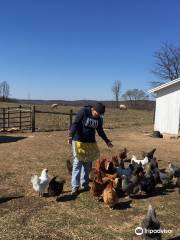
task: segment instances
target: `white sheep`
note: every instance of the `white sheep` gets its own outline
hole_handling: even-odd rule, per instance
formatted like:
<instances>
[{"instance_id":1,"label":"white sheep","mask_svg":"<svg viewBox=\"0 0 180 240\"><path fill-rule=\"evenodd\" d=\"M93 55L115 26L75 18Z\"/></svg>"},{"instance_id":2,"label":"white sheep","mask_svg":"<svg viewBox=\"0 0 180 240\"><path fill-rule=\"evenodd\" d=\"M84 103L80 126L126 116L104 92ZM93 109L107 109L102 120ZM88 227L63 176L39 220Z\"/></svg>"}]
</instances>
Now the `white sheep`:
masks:
<instances>
[{"instance_id":1,"label":"white sheep","mask_svg":"<svg viewBox=\"0 0 180 240\"><path fill-rule=\"evenodd\" d=\"M57 109L58 108L58 104L52 104L51 107L53 109Z\"/></svg>"},{"instance_id":2,"label":"white sheep","mask_svg":"<svg viewBox=\"0 0 180 240\"><path fill-rule=\"evenodd\" d=\"M127 106L122 104L118 107L120 107L120 110L127 110Z\"/></svg>"}]
</instances>

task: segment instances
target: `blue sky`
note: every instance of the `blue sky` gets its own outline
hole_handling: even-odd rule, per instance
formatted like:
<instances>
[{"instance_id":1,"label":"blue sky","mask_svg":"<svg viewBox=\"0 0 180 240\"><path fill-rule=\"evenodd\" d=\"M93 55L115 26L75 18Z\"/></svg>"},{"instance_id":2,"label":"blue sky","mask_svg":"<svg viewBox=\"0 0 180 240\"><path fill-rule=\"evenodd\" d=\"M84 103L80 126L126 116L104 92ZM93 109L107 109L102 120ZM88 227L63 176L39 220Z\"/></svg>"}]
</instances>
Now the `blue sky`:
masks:
<instances>
[{"instance_id":1,"label":"blue sky","mask_svg":"<svg viewBox=\"0 0 180 240\"><path fill-rule=\"evenodd\" d=\"M180 0L0 0L0 81L7 81L10 86L11 97L31 99L64 99L69 100L86 99L109 100L113 98L111 88L115 80L120 80L122 84L121 93L124 93L127 89L138 88L146 90L151 88L149 81L156 80L155 76L150 73L154 65L153 53L159 49L164 42L168 42L176 45L180 45L180 20L179 18Z\"/></svg>"}]
</instances>

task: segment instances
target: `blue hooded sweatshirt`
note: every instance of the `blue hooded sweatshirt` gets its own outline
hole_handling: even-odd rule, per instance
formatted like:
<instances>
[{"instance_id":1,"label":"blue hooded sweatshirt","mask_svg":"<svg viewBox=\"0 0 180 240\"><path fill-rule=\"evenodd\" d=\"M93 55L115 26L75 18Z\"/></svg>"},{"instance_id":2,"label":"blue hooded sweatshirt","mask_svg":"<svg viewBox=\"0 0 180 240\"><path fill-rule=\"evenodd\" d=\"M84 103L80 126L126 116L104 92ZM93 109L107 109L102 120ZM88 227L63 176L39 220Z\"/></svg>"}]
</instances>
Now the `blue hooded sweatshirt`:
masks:
<instances>
[{"instance_id":1,"label":"blue hooded sweatshirt","mask_svg":"<svg viewBox=\"0 0 180 240\"><path fill-rule=\"evenodd\" d=\"M95 137L95 135L96 131L97 131L99 135L106 143L110 142L110 141L107 137L103 129L103 120L101 117L97 118L94 118L92 115L91 106L89 106L81 109L77 114L74 121L71 126L70 129L69 136L72 137L72 140L77 141L89 143L93 143L96 142Z\"/></svg>"}]
</instances>

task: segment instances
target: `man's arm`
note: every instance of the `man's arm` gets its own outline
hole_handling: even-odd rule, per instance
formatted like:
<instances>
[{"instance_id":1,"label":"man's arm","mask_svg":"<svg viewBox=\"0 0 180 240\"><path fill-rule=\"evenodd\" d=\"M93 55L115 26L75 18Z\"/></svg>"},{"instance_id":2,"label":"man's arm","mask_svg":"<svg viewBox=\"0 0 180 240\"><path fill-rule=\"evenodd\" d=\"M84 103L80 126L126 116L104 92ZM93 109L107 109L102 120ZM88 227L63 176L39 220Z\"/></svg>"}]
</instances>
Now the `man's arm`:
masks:
<instances>
[{"instance_id":1,"label":"man's arm","mask_svg":"<svg viewBox=\"0 0 180 240\"><path fill-rule=\"evenodd\" d=\"M110 143L110 141L107 137L103 129L102 125L103 124L99 122L99 125L96 130L97 130L98 134L106 143L107 145L109 141Z\"/></svg>"}]
</instances>

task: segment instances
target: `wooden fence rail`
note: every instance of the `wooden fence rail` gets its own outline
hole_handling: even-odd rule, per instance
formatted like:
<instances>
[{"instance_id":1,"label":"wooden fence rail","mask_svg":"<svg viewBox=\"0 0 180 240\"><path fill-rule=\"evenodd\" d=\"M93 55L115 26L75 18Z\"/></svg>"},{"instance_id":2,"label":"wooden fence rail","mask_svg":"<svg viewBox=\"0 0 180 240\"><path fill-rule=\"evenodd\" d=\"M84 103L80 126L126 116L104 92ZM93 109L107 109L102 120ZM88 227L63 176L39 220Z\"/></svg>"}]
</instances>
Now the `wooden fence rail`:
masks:
<instances>
[{"instance_id":1,"label":"wooden fence rail","mask_svg":"<svg viewBox=\"0 0 180 240\"><path fill-rule=\"evenodd\" d=\"M71 126L73 118L76 114L71 110L70 109L69 113L61 112L56 112L48 111L36 110L35 106L28 106L22 107L24 106L19 105L19 107L0 108L0 131L2 132L6 132L11 130L12 128L18 130L30 130L33 132L35 132L37 128L36 125L36 121L39 115L48 114L49 114L49 116L53 115L57 116L67 116L68 120L67 127L65 128L69 128L69 126ZM49 118L48 117L43 120L45 121Z\"/></svg>"}]
</instances>

